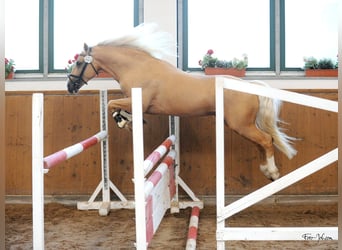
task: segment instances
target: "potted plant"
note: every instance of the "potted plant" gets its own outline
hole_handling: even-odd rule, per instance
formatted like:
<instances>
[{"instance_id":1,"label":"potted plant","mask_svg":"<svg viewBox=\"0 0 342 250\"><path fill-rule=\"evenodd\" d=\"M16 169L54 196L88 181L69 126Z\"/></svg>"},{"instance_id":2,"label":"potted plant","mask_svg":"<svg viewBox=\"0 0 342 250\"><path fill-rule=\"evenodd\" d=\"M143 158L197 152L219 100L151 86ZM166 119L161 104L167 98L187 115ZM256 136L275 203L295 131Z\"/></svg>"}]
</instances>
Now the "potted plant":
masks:
<instances>
[{"instance_id":1,"label":"potted plant","mask_svg":"<svg viewBox=\"0 0 342 250\"><path fill-rule=\"evenodd\" d=\"M305 75L308 77L337 77L338 75L338 62L334 63L331 59L325 58L318 60L316 58L312 57L304 57L304 65Z\"/></svg>"},{"instance_id":2,"label":"potted plant","mask_svg":"<svg viewBox=\"0 0 342 250\"><path fill-rule=\"evenodd\" d=\"M66 65L65 69L67 73L71 73L72 70L75 65L76 62L79 56L79 54L75 54L73 58L74 59L69 59L68 62L67 67Z\"/></svg>"},{"instance_id":3,"label":"potted plant","mask_svg":"<svg viewBox=\"0 0 342 250\"><path fill-rule=\"evenodd\" d=\"M15 64L13 59L9 59L5 58L5 79L13 79L15 70Z\"/></svg>"},{"instance_id":4,"label":"potted plant","mask_svg":"<svg viewBox=\"0 0 342 250\"><path fill-rule=\"evenodd\" d=\"M65 69L67 73L71 73L72 70L79 56L79 54L75 54L73 59L69 59L68 62L67 67L66 65ZM97 77L102 78L107 78L111 77L108 73L104 71L100 71L100 73L99 71Z\"/></svg>"},{"instance_id":5,"label":"potted plant","mask_svg":"<svg viewBox=\"0 0 342 250\"><path fill-rule=\"evenodd\" d=\"M248 65L248 57L245 53L242 57L242 59L234 58L232 60L228 61L224 60L220 60L217 58L213 56L214 51L210 48L204 56L203 59L199 61L199 64L204 71L206 75L231 75L239 77L241 77L245 76L246 69Z\"/></svg>"}]
</instances>

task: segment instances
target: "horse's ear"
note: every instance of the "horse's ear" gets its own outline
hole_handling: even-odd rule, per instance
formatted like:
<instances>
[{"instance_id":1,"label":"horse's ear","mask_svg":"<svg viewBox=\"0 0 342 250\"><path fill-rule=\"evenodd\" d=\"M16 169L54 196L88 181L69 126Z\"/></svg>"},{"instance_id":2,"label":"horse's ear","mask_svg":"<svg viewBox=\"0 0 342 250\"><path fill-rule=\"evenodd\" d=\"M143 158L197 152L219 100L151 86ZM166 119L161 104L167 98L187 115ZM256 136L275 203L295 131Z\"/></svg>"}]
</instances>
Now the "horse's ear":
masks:
<instances>
[{"instance_id":1,"label":"horse's ear","mask_svg":"<svg viewBox=\"0 0 342 250\"><path fill-rule=\"evenodd\" d=\"M85 42L84 45L84 51L87 52L88 52L89 47L88 46Z\"/></svg>"}]
</instances>

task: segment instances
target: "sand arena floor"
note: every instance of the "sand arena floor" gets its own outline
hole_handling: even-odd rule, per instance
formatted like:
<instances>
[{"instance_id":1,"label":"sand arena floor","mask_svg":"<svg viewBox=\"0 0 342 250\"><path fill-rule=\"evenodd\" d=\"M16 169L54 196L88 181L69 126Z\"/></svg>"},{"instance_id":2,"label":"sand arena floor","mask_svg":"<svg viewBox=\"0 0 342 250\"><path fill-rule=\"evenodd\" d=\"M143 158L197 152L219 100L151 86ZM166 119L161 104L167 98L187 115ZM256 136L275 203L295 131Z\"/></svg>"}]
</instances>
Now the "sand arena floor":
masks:
<instances>
[{"instance_id":1,"label":"sand arena floor","mask_svg":"<svg viewBox=\"0 0 342 250\"><path fill-rule=\"evenodd\" d=\"M104 217L99 216L97 211L80 211L74 206L53 203L45 204L45 249L87 249L91 250L98 249L134 249L135 235L134 210L112 210L108 216ZM268 204L266 205L256 205L232 217L229 221L229 225L235 226L337 226L338 217L337 204L317 205L283 205ZM6 204L6 249L32 249L32 206L28 204ZM191 211L189 207L178 214L167 213L152 241L149 249L185 249L187 230ZM337 249L338 241L315 241L259 241L255 242L245 241L235 241L226 243L226 249L325 249ZM216 249L215 233L216 227L215 222L216 210L215 206L207 206L201 210L197 243L197 249Z\"/></svg>"}]
</instances>

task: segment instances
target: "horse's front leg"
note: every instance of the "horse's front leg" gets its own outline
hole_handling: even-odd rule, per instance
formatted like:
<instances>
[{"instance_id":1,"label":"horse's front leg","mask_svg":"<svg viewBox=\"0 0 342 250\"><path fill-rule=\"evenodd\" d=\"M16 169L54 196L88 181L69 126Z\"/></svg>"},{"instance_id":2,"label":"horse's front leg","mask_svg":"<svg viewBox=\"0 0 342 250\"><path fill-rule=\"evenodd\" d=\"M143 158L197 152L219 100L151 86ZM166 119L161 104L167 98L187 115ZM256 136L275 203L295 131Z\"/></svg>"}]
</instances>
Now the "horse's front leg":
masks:
<instances>
[{"instance_id":1,"label":"horse's front leg","mask_svg":"<svg viewBox=\"0 0 342 250\"><path fill-rule=\"evenodd\" d=\"M111 100L108 103L108 109L109 109L111 113L113 118L117 124L119 128L126 128L130 130L131 130L131 127L132 117L130 113L131 111L131 99L132 98L128 97L126 98Z\"/></svg>"}]
</instances>

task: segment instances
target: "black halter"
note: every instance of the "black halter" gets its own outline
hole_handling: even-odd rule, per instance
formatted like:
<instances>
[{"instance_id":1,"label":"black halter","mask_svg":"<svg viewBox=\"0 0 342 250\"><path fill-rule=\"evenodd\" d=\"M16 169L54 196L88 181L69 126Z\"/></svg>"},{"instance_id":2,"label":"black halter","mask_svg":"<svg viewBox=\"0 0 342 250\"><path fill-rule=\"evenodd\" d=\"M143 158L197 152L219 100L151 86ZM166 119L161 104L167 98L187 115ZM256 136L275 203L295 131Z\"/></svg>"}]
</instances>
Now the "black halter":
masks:
<instances>
[{"instance_id":1,"label":"black halter","mask_svg":"<svg viewBox=\"0 0 342 250\"><path fill-rule=\"evenodd\" d=\"M83 84L87 84L87 82L83 79L83 75L88 65L90 64L97 75L98 75L98 72L94 66L92 62L93 62L93 59L91 55L90 56L91 48L89 48L89 49L86 56L84 58L84 65L79 76L72 74L68 74L67 76L70 81L73 85L73 89L75 90L79 90L82 86Z\"/></svg>"}]
</instances>

